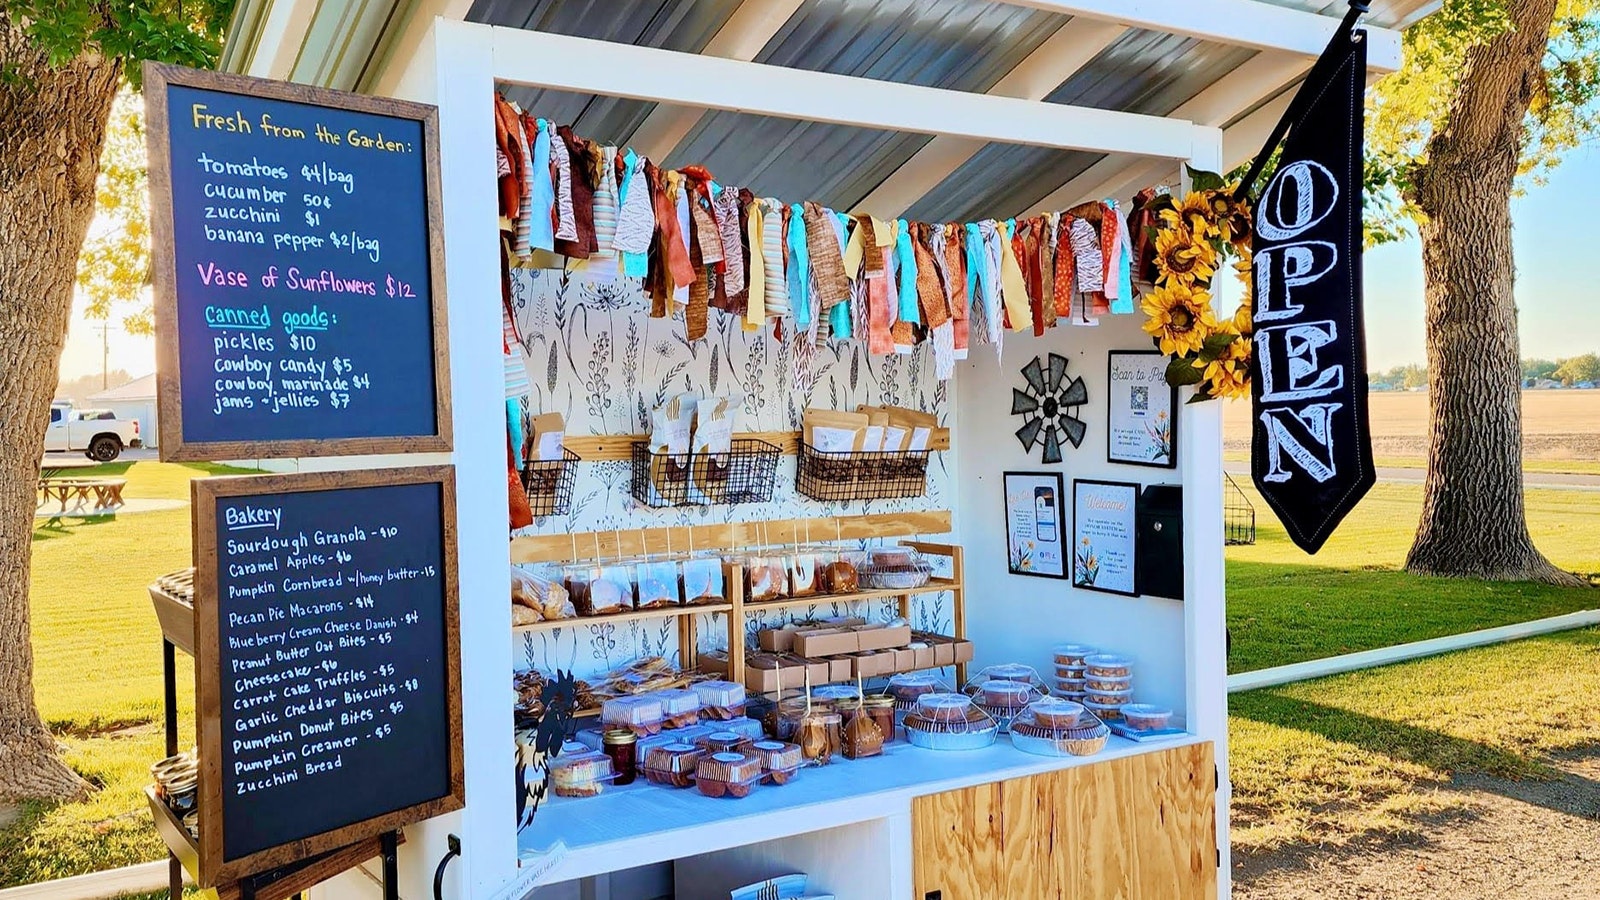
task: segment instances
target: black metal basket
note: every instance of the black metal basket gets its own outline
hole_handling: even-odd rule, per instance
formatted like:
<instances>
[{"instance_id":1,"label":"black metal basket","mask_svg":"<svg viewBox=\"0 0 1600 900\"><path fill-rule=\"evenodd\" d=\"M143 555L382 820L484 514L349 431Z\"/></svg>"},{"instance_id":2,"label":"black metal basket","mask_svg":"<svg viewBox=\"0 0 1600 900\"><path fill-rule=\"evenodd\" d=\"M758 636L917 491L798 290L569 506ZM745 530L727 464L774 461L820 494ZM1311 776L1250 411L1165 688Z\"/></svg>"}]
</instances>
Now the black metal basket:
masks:
<instances>
[{"instance_id":1,"label":"black metal basket","mask_svg":"<svg viewBox=\"0 0 1600 900\"><path fill-rule=\"evenodd\" d=\"M798 493L816 500L837 501L905 498L923 496L927 490L927 469L930 451L886 451L824 452L802 443L797 460L796 485Z\"/></svg>"},{"instance_id":2,"label":"black metal basket","mask_svg":"<svg viewBox=\"0 0 1600 900\"><path fill-rule=\"evenodd\" d=\"M564 515L568 513L574 488L577 466L580 458L569 449L563 448L563 458L558 460L526 462L520 474L522 485L534 516Z\"/></svg>"},{"instance_id":3,"label":"black metal basket","mask_svg":"<svg viewBox=\"0 0 1600 900\"><path fill-rule=\"evenodd\" d=\"M697 506L768 502L772 498L780 449L774 445L757 439L734 439L728 453L657 454L644 442L634 442L632 449L633 476L632 495L642 504L652 507Z\"/></svg>"}]
</instances>

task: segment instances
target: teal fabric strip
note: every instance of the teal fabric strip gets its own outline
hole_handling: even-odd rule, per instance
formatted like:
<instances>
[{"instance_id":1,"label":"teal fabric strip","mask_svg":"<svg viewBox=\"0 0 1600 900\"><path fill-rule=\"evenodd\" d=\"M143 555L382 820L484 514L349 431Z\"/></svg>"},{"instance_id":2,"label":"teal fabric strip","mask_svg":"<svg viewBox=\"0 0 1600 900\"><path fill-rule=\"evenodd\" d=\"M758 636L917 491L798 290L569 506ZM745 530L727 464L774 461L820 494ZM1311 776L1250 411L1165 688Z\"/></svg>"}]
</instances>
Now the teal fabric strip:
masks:
<instances>
[{"instance_id":1,"label":"teal fabric strip","mask_svg":"<svg viewBox=\"0 0 1600 900\"><path fill-rule=\"evenodd\" d=\"M916 283L917 271L908 222L901 218L898 222L898 234L896 244L896 253L900 278L898 289L898 320L916 324L920 323L920 313L918 305Z\"/></svg>"}]
</instances>

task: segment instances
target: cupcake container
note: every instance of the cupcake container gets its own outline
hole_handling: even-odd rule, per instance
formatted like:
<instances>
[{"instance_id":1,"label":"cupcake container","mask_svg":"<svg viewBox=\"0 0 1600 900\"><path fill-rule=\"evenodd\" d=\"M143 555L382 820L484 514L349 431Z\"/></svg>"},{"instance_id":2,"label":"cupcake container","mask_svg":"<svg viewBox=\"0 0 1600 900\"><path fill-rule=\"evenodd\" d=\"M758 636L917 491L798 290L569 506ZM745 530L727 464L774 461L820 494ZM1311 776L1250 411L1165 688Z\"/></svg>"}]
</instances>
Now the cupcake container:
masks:
<instances>
[{"instance_id":1,"label":"cupcake container","mask_svg":"<svg viewBox=\"0 0 1600 900\"><path fill-rule=\"evenodd\" d=\"M1154 731L1167 728L1172 717L1172 709L1146 704L1126 704L1120 709L1124 722L1128 728L1135 731Z\"/></svg>"},{"instance_id":2,"label":"cupcake container","mask_svg":"<svg viewBox=\"0 0 1600 900\"><path fill-rule=\"evenodd\" d=\"M1118 654L1105 653L1089 656L1084 661L1087 677L1105 676L1119 678L1131 676L1133 663L1129 657Z\"/></svg>"}]
</instances>

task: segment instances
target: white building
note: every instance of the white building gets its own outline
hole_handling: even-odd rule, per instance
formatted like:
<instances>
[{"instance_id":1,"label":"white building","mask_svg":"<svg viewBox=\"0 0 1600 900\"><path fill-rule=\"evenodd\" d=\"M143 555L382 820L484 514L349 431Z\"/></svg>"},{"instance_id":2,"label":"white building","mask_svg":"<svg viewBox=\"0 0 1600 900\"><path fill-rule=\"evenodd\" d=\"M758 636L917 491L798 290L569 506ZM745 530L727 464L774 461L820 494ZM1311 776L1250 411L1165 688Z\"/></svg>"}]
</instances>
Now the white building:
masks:
<instances>
[{"instance_id":1,"label":"white building","mask_svg":"<svg viewBox=\"0 0 1600 900\"><path fill-rule=\"evenodd\" d=\"M146 447L158 446L158 417L156 397L156 375L152 373L115 388L99 392L88 397L86 403L87 407L111 410L120 419L138 421L139 433Z\"/></svg>"}]
</instances>

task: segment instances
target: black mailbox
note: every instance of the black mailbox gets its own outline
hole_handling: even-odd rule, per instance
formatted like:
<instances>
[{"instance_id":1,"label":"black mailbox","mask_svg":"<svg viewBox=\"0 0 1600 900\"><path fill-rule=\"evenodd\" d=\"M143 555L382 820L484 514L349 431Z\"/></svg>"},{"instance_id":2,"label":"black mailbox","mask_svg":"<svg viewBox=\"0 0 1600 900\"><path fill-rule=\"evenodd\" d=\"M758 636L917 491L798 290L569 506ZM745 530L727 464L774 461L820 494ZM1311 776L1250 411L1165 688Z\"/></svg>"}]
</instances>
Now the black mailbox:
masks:
<instances>
[{"instance_id":1,"label":"black mailbox","mask_svg":"<svg viewBox=\"0 0 1600 900\"><path fill-rule=\"evenodd\" d=\"M1136 517L1137 528L1136 589L1139 594L1184 600L1184 588L1182 487L1174 485L1151 485L1144 488L1138 502Z\"/></svg>"}]
</instances>

